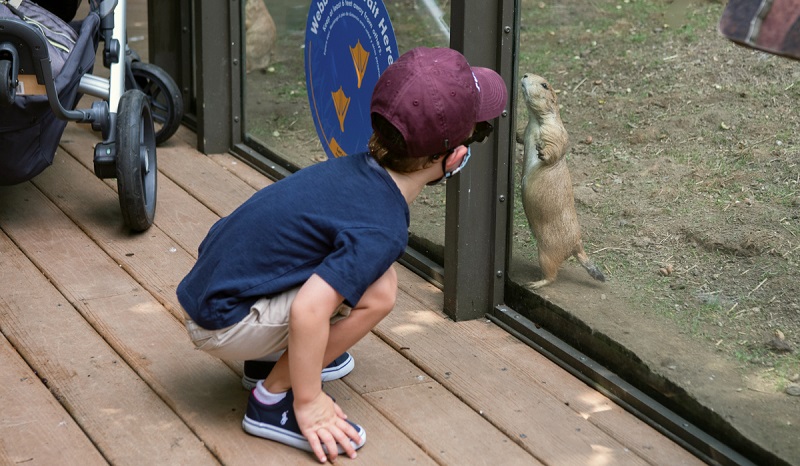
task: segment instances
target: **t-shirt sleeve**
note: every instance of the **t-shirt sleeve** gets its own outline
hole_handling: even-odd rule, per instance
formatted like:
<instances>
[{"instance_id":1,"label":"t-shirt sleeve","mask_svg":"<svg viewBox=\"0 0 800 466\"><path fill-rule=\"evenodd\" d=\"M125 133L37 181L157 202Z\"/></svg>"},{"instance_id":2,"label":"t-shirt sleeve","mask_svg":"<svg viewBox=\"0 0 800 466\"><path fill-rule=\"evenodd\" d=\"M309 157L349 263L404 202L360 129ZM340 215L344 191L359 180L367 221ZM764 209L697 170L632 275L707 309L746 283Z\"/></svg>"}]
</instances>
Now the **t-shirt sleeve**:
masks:
<instances>
[{"instance_id":1,"label":"t-shirt sleeve","mask_svg":"<svg viewBox=\"0 0 800 466\"><path fill-rule=\"evenodd\" d=\"M335 241L335 249L320 265L314 272L344 297L346 304L353 306L357 304L368 287L384 274L388 269L404 252L407 241L405 236L396 234L389 230L366 228L351 229L340 232Z\"/></svg>"}]
</instances>

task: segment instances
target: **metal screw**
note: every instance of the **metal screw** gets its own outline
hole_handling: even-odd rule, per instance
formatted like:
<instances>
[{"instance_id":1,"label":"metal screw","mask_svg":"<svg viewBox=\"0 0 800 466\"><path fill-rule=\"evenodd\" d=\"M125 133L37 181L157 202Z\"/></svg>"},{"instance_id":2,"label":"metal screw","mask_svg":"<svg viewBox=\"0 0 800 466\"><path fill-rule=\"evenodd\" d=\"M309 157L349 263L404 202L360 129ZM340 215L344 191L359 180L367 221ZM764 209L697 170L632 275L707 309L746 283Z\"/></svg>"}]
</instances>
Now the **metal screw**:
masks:
<instances>
[{"instance_id":1,"label":"metal screw","mask_svg":"<svg viewBox=\"0 0 800 466\"><path fill-rule=\"evenodd\" d=\"M238 123L239 121L239 116L234 116L233 120L234 120L235 123Z\"/></svg>"},{"instance_id":2,"label":"metal screw","mask_svg":"<svg viewBox=\"0 0 800 466\"><path fill-rule=\"evenodd\" d=\"M502 114L501 115L502 117L506 117L508 116L508 112L507 110L503 110Z\"/></svg>"},{"instance_id":3,"label":"metal screw","mask_svg":"<svg viewBox=\"0 0 800 466\"><path fill-rule=\"evenodd\" d=\"M500 195L499 198L500 203L505 202L506 198L506 196L504 195Z\"/></svg>"},{"instance_id":4,"label":"metal screw","mask_svg":"<svg viewBox=\"0 0 800 466\"><path fill-rule=\"evenodd\" d=\"M502 278L503 276L503 272L502 270L498 270L496 273L497 278Z\"/></svg>"},{"instance_id":5,"label":"metal screw","mask_svg":"<svg viewBox=\"0 0 800 466\"><path fill-rule=\"evenodd\" d=\"M505 33L507 33L507 34L511 32L511 30L512 30L510 26L506 26L504 29Z\"/></svg>"}]
</instances>

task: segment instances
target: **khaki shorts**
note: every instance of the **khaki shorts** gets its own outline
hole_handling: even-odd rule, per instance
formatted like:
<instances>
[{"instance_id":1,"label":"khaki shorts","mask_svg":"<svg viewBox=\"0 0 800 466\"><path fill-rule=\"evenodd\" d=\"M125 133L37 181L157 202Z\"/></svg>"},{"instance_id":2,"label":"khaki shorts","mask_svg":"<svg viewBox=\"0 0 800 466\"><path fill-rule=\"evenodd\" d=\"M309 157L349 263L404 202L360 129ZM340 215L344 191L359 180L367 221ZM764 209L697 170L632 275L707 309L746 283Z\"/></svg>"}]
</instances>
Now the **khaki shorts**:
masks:
<instances>
[{"instance_id":1,"label":"khaki shorts","mask_svg":"<svg viewBox=\"0 0 800 466\"><path fill-rule=\"evenodd\" d=\"M291 306L300 288L296 288L270 298L261 298L253 304L248 315L234 326L216 330L208 330L199 326L189 317L185 315L185 325L195 347L223 360L256 360L285 349L288 344L289 318ZM348 305L341 304L331 316L331 325L349 316L351 309Z\"/></svg>"}]
</instances>

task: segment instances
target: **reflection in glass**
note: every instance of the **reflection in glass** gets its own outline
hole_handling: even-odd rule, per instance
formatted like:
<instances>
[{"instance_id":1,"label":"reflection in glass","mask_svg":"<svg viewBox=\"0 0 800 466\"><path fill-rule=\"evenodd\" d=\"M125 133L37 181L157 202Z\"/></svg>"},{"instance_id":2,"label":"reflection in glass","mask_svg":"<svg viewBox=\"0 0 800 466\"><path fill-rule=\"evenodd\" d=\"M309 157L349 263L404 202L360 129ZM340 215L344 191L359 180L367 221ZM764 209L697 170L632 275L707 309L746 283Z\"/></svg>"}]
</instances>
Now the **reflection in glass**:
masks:
<instances>
[{"instance_id":1,"label":"reflection in glass","mask_svg":"<svg viewBox=\"0 0 800 466\"><path fill-rule=\"evenodd\" d=\"M246 63L245 94L244 98L246 135L292 165L301 168L328 159L319 138L310 111L306 85L304 55L305 31L311 2L291 0L247 0L245 8ZM384 2L394 29L400 54L416 46L449 46L449 1L420 0L414 1ZM426 188L411 208L412 242L422 242L428 250L435 251L435 259L441 264L442 246L444 242L444 214L445 198L443 186ZM347 95L332 96L337 103L337 110L344 111L349 103ZM364 53L356 48L352 51L355 63L364 62Z\"/></svg>"}]
</instances>

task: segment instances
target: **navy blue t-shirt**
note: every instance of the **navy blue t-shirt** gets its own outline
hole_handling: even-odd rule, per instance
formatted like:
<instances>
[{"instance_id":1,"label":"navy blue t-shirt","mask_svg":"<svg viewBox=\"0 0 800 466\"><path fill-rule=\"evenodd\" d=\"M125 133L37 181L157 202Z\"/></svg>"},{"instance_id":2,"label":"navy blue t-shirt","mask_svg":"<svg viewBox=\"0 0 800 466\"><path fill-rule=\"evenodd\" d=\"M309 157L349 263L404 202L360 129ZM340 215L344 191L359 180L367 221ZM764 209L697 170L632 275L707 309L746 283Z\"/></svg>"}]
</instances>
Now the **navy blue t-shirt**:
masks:
<instances>
[{"instance_id":1,"label":"navy blue t-shirt","mask_svg":"<svg viewBox=\"0 0 800 466\"><path fill-rule=\"evenodd\" d=\"M274 295L300 285L315 273L345 298L347 304L354 306L369 286L382 275L404 252L408 240L409 212L407 202L389 174L365 153L329 160L303 169L259 191L232 213L215 223L199 247L197 263L177 287L177 296L186 313L199 325L208 329L225 328L238 322L248 314L252 304L262 297Z\"/></svg>"}]
</instances>

